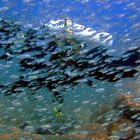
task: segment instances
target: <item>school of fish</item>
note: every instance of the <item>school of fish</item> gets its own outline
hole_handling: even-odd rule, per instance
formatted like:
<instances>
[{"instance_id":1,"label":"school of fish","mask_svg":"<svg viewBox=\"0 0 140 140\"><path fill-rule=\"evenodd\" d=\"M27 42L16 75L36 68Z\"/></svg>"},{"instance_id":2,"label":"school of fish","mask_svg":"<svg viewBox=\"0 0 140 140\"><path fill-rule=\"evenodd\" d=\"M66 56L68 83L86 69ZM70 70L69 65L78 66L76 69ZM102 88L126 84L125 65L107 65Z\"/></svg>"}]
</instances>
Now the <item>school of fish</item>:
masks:
<instances>
[{"instance_id":1,"label":"school of fish","mask_svg":"<svg viewBox=\"0 0 140 140\"><path fill-rule=\"evenodd\" d=\"M108 81L109 82L115 82L123 78L125 78L137 76L140 70L140 46L132 46L128 48L124 54L120 58L116 58L108 53L109 49L108 47L101 45L89 46L93 43L86 43L86 41L80 41L72 38L61 39L61 35L58 37L59 32L54 34L44 25L40 26L42 27L34 28L30 27L26 28L19 22L0 19L0 63L4 64L6 62L12 62L18 64L20 74L17 79L13 81L6 84L0 83L1 94L5 96L11 95L17 93L23 92L26 88L32 94L36 94L39 89L46 88L51 92L54 97L55 102L63 103L63 93L68 90L73 88L80 83L84 83L91 87L94 87L94 80L91 80L91 78Z\"/></svg>"}]
</instances>

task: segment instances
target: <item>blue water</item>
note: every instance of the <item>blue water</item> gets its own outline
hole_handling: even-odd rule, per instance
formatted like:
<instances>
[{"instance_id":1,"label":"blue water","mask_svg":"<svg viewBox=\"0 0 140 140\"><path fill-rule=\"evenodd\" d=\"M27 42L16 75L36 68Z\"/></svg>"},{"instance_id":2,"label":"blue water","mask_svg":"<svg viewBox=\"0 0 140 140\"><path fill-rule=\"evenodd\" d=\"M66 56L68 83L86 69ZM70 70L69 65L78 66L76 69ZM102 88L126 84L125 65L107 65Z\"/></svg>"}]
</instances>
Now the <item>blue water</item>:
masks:
<instances>
[{"instance_id":1,"label":"blue water","mask_svg":"<svg viewBox=\"0 0 140 140\"><path fill-rule=\"evenodd\" d=\"M74 132L82 132L84 126L92 124L99 120L103 120L102 125L107 124L116 120L119 116L120 110L115 110L114 107L116 101L121 95L132 94L134 95L134 98L139 98L140 93L139 82L139 76L135 76L137 77L123 79L115 83L109 83L105 81L94 80L96 86L95 88L91 88L84 84L79 84L75 89L71 89L65 93L65 99L63 105L63 117L57 118L52 115L52 111L55 105L52 102L52 98L47 88L39 90L37 94L31 96L27 89L24 94L13 94L12 96L2 97L0 100L0 133L5 133L11 128L15 127L20 128L21 124L27 123L28 125L21 131L27 130L31 133L35 133L35 129L45 125L49 125L55 134L64 127L69 128L64 134L70 134ZM20 21L24 27L27 25L31 25L33 27L39 27L41 24L41 22L46 23L52 20L65 19L63 18L69 17L73 21L80 24L93 28L99 31L103 31L108 32L113 35L113 45L109 48L113 52L112 54L116 57L120 57L122 53L132 46L139 45L140 25L140 4L139 0L132 0L134 1L126 0L120 0L116 1L108 0L101 1L101 0L54 0L7 0L0 0L0 18L5 19L16 21ZM15 63L9 65L9 62L1 62L1 66L6 66L0 69L0 83L8 83L14 81L20 74L18 66L15 66ZM112 132L112 136L117 136L121 135L119 132L114 134ZM60 137L55 136L55 140ZM12 74L15 77L11 77ZM137 137L136 133L134 137Z\"/></svg>"}]
</instances>

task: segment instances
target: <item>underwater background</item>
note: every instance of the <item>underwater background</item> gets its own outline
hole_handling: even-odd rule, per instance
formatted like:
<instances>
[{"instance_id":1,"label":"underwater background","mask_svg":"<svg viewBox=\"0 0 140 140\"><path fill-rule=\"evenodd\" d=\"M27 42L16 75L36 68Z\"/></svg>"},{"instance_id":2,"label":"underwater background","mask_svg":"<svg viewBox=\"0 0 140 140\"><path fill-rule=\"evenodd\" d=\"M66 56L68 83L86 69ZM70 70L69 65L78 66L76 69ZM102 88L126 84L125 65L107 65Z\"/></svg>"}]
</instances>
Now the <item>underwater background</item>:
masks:
<instances>
[{"instance_id":1,"label":"underwater background","mask_svg":"<svg viewBox=\"0 0 140 140\"><path fill-rule=\"evenodd\" d=\"M90 87L82 83L78 83L74 89L69 87L64 96L64 101L62 106L63 114L59 117L54 116L53 112L55 105L52 101L52 97L51 94L47 88L39 89L36 94L30 94L30 91L26 90L21 93L12 94L8 96L4 96L5 89L1 88L0 101L0 140L35 140L50 140L52 139L57 140L62 139L70 140L68 139L103 140L140 140L140 80L139 73L133 77L121 79L115 82L101 81L92 77L95 85L94 87ZM123 53L127 51L131 47L135 47L140 48L140 1L138 0L94 0L16 0L0 0L0 18L8 21L12 21L21 23L23 27L23 31L29 28L35 28L40 27L42 23L46 24L51 20L55 20L69 18L75 22L102 32L103 31L110 33L113 37L113 45L106 48L110 54L117 58L123 57ZM19 71L20 67L17 63L17 58L8 61L0 60L0 85L6 85L13 82L19 78L21 71ZM1 39L0 44L2 44L5 40ZM1 48L0 54L4 54Z\"/></svg>"}]
</instances>

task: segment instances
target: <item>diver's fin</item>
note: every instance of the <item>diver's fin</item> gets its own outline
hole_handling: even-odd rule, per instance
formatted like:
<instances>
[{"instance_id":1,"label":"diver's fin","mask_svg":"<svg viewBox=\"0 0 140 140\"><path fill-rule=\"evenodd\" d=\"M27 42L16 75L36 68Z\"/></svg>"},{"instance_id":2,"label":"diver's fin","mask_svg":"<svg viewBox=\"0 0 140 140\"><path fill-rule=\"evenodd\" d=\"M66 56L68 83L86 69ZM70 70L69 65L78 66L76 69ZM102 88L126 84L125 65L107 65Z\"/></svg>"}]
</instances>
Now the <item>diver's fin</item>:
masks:
<instances>
[{"instance_id":1,"label":"diver's fin","mask_svg":"<svg viewBox=\"0 0 140 140\"><path fill-rule=\"evenodd\" d=\"M58 108L59 107L54 107L53 114L55 117L60 117L64 114L62 114L62 109Z\"/></svg>"}]
</instances>

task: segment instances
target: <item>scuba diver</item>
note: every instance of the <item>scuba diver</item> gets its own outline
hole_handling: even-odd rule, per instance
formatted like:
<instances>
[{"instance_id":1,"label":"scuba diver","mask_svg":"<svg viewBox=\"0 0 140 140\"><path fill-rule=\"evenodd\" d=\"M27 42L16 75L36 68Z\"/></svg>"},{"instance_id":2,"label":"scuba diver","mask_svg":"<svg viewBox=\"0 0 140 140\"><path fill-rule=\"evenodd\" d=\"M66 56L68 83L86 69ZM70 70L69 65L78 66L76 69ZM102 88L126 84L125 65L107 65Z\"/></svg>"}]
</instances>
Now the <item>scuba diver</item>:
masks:
<instances>
[{"instance_id":1,"label":"scuba diver","mask_svg":"<svg viewBox=\"0 0 140 140\"><path fill-rule=\"evenodd\" d=\"M91 28L86 28L85 26L75 23L74 23L68 18L66 18L62 20L52 20L47 24L44 25L48 27L50 33L54 36L55 40L57 40L56 44L58 45L56 46L62 46L71 47L71 52L76 55L79 54L80 51L82 47L88 47L86 48L93 46L101 46L99 45L106 46L111 46L113 42L112 37L113 36L106 32L98 32L95 30ZM57 91L53 92L53 97L52 101L57 104L57 103L60 105L54 107L54 111L53 115L57 117L62 116L62 111L61 107L63 102L63 95L61 94ZM93 81L89 80L85 83L91 87L94 87ZM63 61L63 57L62 54L59 60L60 62ZM67 48L64 48L64 51L67 50ZM50 90L51 92L51 89Z\"/></svg>"}]
</instances>

